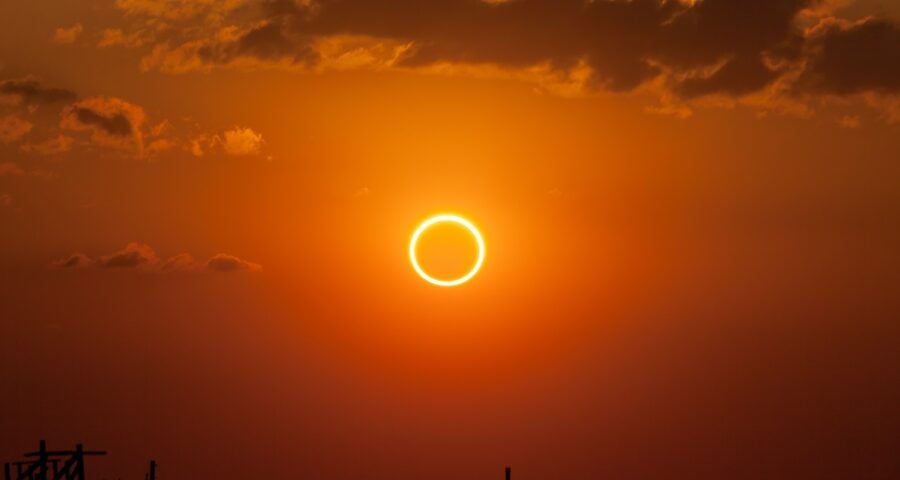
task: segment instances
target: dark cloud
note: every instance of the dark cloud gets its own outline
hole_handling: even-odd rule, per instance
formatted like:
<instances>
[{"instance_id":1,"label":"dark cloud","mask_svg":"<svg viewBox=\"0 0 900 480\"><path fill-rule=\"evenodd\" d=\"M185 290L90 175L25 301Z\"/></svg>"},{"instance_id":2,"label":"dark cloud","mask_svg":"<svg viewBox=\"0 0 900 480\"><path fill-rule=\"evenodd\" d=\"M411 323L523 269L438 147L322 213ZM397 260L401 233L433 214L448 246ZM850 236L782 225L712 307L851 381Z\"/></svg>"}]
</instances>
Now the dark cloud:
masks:
<instances>
[{"instance_id":1,"label":"dark cloud","mask_svg":"<svg viewBox=\"0 0 900 480\"><path fill-rule=\"evenodd\" d=\"M89 108L75 106L72 110L72 113L81 124L96 126L100 128L110 135L123 137L131 135L134 129L128 117L122 113L115 113L107 116Z\"/></svg>"},{"instance_id":2,"label":"dark cloud","mask_svg":"<svg viewBox=\"0 0 900 480\"><path fill-rule=\"evenodd\" d=\"M257 264L243 260L234 256L220 253L209 259L207 263L207 268L214 271L223 272L232 272L245 270L248 271L256 271L261 270L261 266Z\"/></svg>"},{"instance_id":3,"label":"dark cloud","mask_svg":"<svg viewBox=\"0 0 900 480\"><path fill-rule=\"evenodd\" d=\"M779 76L778 72L767 67L760 56L752 57L745 56L730 60L708 77L704 78L688 78L675 86L675 91L684 98L691 98L711 94L722 94L739 95L751 93L760 90Z\"/></svg>"},{"instance_id":4,"label":"dark cloud","mask_svg":"<svg viewBox=\"0 0 900 480\"><path fill-rule=\"evenodd\" d=\"M64 89L43 87L39 81L29 78L22 79L11 79L0 82L0 94L18 97L22 102L30 104L67 102L72 101L76 98L75 92Z\"/></svg>"},{"instance_id":5,"label":"dark cloud","mask_svg":"<svg viewBox=\"0 0 900 480\"><path fill-rule=\"evenodd\" d=\"M577 78L578 86L590 90L632 91L642 86L665 89L662 95L684 100L711 94L742 97L777 85L778 92L849 94L864 91L895 93L900 89L900 43L897 24L875 19L846 28L846 21L834 18L834 5L826 0L598 0L340 0L273 0L230 5L209 3L190 11L194 19L199 15L220 20L201 29L186 17L179 20L125 3L120 7L129 18L158 15L183 23L160 34L151 53L142 59L142 68L177 73L220 66L293 66L353 68L358 66L424 68L440 65L440 71L453 71L447 65L487 66L516 71L540 66L552 79ZM822 35L822 25L835 25Z\"/></svg>"},{"instance_id":6,"label":"dark cloud","mask_svg":"<svg viewBox=\"0 0 900 480\"><path fill-rule=\"evenodd\" d=\"M279 21L270 21L261 25L256 26L243 33L233 41L221 42L208 42L197 49L196 54L203 63L220 64L227 64L240 58L251 58L264 61L283 61L289 64L305 65L314 62L318 56L310 46L308 37L303 37L292 33Z\"/></svg>"},{"instance_id":7,"label":"dark cloud","mask_svg":"<svg viewBox=\"0 0 900 480\"><path fill-rule=\"evenodd\" d=\"M312 59L316 56L302 38L289 34L283 26L278 23L270 23L252 29L240 37L236 45L238 53L252 55L264 59L272 59L284 56L284 52L290 52L290 56L294 56L294 61L300 62Z\"/></svg>"},{"instance_id":8,"label":"dark cloud","mask_svg":"<svg viewBox=\"0 0 900 480\"><path fill-rule=\"evenodd\" d=\"M142 126L146 119L146 115L142 107L115 97L91 97L67 106L61 114L60 127L66 130L90 132L92 142L99 145L136 151L140 157L143 153L143 137Z\"/></svg>"},{"instance_id":9,"label":"dark cloud","mask_svg":"<svg viewBox=\"0 0 900 480\"><path fill-rule=\"evenodd\" d=\"M66 269L85 268L94 264L93 260L88 256L81 253L76 253L65 257L64 257L52 262L52 266L56 268Z\"/></svg>"},{"instance_id":10,"label":"dark cloud","mask_svg":"<svg viewBox=\"0 0 900 480\"><path fill-rule=\"evenodd\" d=\"M409 65L424 65L441 61L496 64L515 67L529 66L545 62L561 68L570 67L583 60L595 71L594 84L613 90L630 90L659 73L650 61L654 60L678 69L690 69L708 66L728 57L735 58L735 65L752 65L763 52L789 42L796 33L791 24L800 10L808 5L809 0L773 0L765 2L748 2L729 0L705 0L692 6L676 1L642 0L623 1L545 0L518 0L495 4L477 1L443 0L425 3L410 0L323 0L317 15L308 21L293 24L318 34L357 34L404 39L418 45L402 63ZM731 90L731 85L720 77L717 89ZM746 89L746 85L737 85L736 90Z\"/></svg>"},{"instance_id":11,"label":"dark cloud","mask_svg":"<svg viewBox=\"0 0 900 480\"><path fill-rule=\"evenodd\" d=\"M828 28L818 41L814 54L806 71L801 85L815 91L844 95L868 91L875 91L885 93L900 93L900 26L883 20L870 20L846 28L836 25Z\"/></svg>"}]
</instances>

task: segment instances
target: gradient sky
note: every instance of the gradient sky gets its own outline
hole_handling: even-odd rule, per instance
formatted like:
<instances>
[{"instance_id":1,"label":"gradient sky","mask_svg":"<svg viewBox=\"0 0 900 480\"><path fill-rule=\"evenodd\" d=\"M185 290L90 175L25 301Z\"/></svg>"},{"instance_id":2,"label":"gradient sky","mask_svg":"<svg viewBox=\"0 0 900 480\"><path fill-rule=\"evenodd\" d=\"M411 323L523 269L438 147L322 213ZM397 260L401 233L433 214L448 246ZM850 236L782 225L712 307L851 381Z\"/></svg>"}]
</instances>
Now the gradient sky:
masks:
<instances>
[{"instance_id":1,"label":"gradient sky","mask_svg":"<svg viewBox=\"0 0 900 480\"><path fill-rule=\"evenodd\" d=\"M88 462L89 478L138 480L155 457L162 478L493 479L511 464L516 478L883 479L900 477L900 11L897 0L606 0L95 0L75 2L0 2L0 457L13 461L44 437L54 449L80 442L111 454ZM481 227L489 252L482 272L462 288L439 289L417 278L406 257L409 236L421 220L445 210L463 214Z\"/></svg>"}]
</instances>

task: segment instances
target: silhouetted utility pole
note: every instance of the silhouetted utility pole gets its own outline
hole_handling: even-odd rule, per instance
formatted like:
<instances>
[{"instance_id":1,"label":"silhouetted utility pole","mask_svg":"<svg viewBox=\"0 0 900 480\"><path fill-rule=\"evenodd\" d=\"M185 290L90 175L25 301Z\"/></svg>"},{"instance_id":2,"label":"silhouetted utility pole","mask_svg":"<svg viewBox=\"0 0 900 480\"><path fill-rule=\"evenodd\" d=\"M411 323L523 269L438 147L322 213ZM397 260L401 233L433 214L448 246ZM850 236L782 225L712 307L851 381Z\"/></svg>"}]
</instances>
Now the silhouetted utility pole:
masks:
<instances>
[{"instance_id":1,"label":"silhouetted utility pole","mask_svg":"<svg viewBox=\"0 0 900 480\"><path fill-rule=\"evenodd\" d=\"M149 471L147 475L144 477L148 480L156 480L156 464L155 460L151 460L150 462Z\"/></svg>"},{"instance_id":2,"label":"silhouetted utility pole","mask_svg":"<svg viewBox=\"0 0 900 480\"><path fill-rule=\"evenodd\" d=\"M505 469L505 480L511 480L511 467L507 466Z\"/></svg>"}]
</instances>

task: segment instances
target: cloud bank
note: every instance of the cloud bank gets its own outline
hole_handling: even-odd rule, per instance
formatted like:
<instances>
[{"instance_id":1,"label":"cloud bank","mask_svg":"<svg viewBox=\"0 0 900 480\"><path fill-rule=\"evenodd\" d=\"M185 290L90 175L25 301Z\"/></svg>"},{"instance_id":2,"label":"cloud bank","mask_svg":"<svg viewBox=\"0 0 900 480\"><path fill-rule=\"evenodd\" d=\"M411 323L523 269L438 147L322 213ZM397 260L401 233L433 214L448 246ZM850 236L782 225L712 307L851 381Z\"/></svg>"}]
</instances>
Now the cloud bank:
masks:
<instances>
[{"instance_id":1,"label":"cloud bank","mask_svg":"<svg viewBox=\"0 0 900 480\"><path fill-rule=\"evenodd\" d=\"M845 28L836 26L820 37L802 28L798 17L813 17L810 22L833 22L833 12L816 0L773 0L759 3L739 0L604 0L514 0L489 2L472 0L345 0L201 2L161 0L117 1L124 15L144 25L151 19L181 26L155 34L153 52L144 59L144 67L173 73L234 64L312 65L326 60L322 39L341 37L378 39L407 46L391 65L413 67L442 63L493 64L518 68L546 64L562 70L583 65L591 70L590 86L617 91L631 90L668 70L675 73L671 79L685 96L719 92L736 95L760 90L785 72L786 64L803 58L827 85L848 69L827 69L846 60L869 68L855 69L854 74L872 80L849 85L842 92L863 90L878 85L897 89L896 66L898 26L885 20L872 20ZM874 70L870 59L883 66Z\"/></svg>"},{"instance_id":2,"label":"cloud bank","mask_svg":"<svg viewBox=\"0 0 900 480\"><path fill-rule=\"evenodd\" d=\"M203 263L197 262L191 254L181 253L162 260L151 246L138 242L131 242L122 249L111 254L92 257L82 253L74 253L57 259L51 262L50 266L57 269L76 269L89 268L129 270L159 273L196 272L204 271L227 273L243 271L252 272L262 271L262 266L256 263L245 260L233 255L222 253L216 254Z\"/></svg>"},{"instance_id":3,"label":"cloud bank","mask_svg":"<svg viewBox=\"0 0 900 480\"><path fill-rule=\"evenodd\" d=\"M121 0L115 4L130 24L117 38L142 38L140 45L150 49L141 59L141 69L176 73L225 67L320 69L325 68L392 68L447 72L472 72L475 67L580 93L651 90L670 101L687 101L706 96L741 98L754 95L771 100L777 96L793 100L822 95L895 94L900 90L900 26L888 20L871 17L853 23L837 16L837 6L824 0L769 0L761 3L739 0L435 0L236 0L225 2L174 0ZM163 23L167 28L149 28Z\"/></svg>"}]
</instances>

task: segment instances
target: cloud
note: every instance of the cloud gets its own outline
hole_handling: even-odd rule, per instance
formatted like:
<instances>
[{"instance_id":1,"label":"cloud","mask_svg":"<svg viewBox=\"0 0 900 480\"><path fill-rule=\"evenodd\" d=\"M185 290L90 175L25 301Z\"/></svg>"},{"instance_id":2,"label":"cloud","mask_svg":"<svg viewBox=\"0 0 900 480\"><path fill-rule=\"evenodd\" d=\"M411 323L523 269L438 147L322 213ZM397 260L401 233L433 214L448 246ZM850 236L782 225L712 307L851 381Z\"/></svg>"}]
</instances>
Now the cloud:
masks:
<instances>
[{"instance_id":1,"label":"cloud","mask_svg":"<svg viewBox=\"0 0 900 480\"><path fill-rule=\"evenodd\" d=\"M77 23L69 27L59 27L54 30L53 41L58 44L70 44L74 43L83 31L83 27L81 23Z\"/></svg>"},{"instance_id":2,"label":"cloud","mask_svg":"<svg viewBox=\"0 0 900 480\"><path fill-rule=\"evenodd\" d=\"M261 153L264 143L262 135L248 127L236 127L225 132L196 134L199 125L190 125L188 132L181 132L166 119L148 125L146 112L141 106L120 98L105 96L96 96L75 101L77 95L70 90L44 87L39 81L31 77L0 81L0 104L13 105L17 113L0 116L0 144L17 142L37 127L37 131L55 130L46 115L34 115L37 104L46 104L67 100L72 102L61 109L57 132L42 141L31 141L19 147L22 152L47 156L65 153L77 147L102 147L115 149L128 154L134 154L139 158L151 158L169 151L188 151L199 157L213 151L230 155L255 155ZM38 124L36 126L24 118L26 114ZM83 132L86 137L72 132Z\"/></svg>"},{"instance_id":3,"label":"cloud","mask_svg":"<svg viewBox=\"0 0 900 480\"><path fill-rule=\"evenodd\" d=\"M218 137L212 137L205 135L200 135L190 140L187 149L193 156L198 157L204 156L213 144L212 142Z\"/></svg>"},{"instance_id":4,"label":"cloud","mask_svg":"<svg viewBox=\"0 0 900 480\"><path fill-rule=\"evenodd\" d=\"M0 117L0 144L6 144L18 141L25 135L32 130L33 124L25 120L23 120L13 115L8 115L6 116Z\"/></svg>"},{"instance_id":5,"label":"cloud","mask_svg":"<svg viewBox=\"0 0 900 480\"><path fill-rule=\"evenodd\" d=\"M132 135L135 130L133 123L123 112L109 113L102 113L97 110L80 106L76 106L71 109L70 114L73 117L82 125L97 127L109 135L119 137Z\"/></svg>"},{"instance_id":6,"label":"cloud","mask_svg":"<svg viewBox=\"0 0 900 480\"><path fill-rule=\"evenodd\" d=\"M47 179L56 178L57 174L51 171L35 169L29 170L24 169L14 162L0 162L0 176L14 176L18 177L25 176Z\"/></svg>"},{"instance_id":7,"label":"cloud","mask_svg":"<svg viewBox=\"0 0 900 480\"><path fill-rule=\"evenodd\" d=\"M0 162L0 176L22 176L26 174L24 170L15 163L11 162Z\"/></svg>"},{"instance_id":8,"label":"cloud","mask_svg":"<svg viewBox=\"0 0 900 480\"><path fill-rule=\"evenodd\" d=\"M296 2L261 2L248 15L248 8L218 8L209 2L195 2L192 15L215 15L222 21L208 23L203 35L187 26L160 42L143 66L173 71L245 64L251 59L275 65L292 66L314 64L338 57L370 57L370 61L358 64L385 64L377 58L392 58L390 65L413 68L445 63L498 65L511 68L524 68L547 64L558 70L569 70L583 61L592 72L592 86L613 90L631 90L660 72L647 61L651 59L680 70L704 67L728 58L742 68L757 67L760 54L790 41L795 33L792 26L793 17L810 2L806 0L774 0L760 4L721 0L686 2L650 0L611 1L559 0L520 0L504 2L431 2L424 4L417 0L336 0ZM128 15L185 20L185 15L168 13L154 5L124 9ZM356 39L357 44L350 48L335 49L333 38ZM718 88L731 89L730 83L719 78ZM766 80L757 72L756 84ZM379 55L372 44L382 47ZM741 83L736 90L749 88Z\"/></svg>"},{"instance_id":9,"label":"cloud","mask_svg":"<svg viewBox=\"0 0 900 480\"><path fill-rule=\"evenodd\" d=\"M115 28L109 28L101 31L97 46L103 48L118 46L123 46L129 48L134 48L142 46L153 40L153 35L151 31L146 29L140 29L132 32L126 33L121 29Z\"/></svg>"},{"instance_id":10,"label":"cloud","mask_svg":"<svg viewBox=\"0 0 900 480\"><path fill-rule=\"evenodd\" d=\"M94 261L86 255L81 253L75 253L51 262L51 266L55 268L66 269L75 269L86 268L94 265Z\"/></svg>"},{"instance_id":11,"label":"cloud","mask_svg":"<svg viewBox=\"0 0 900 480\"><path fill-rule=\"evenodd\" d=\"M563 95L588 94L600 91L648 93L657 96L662 104L650 110L688 117L691 105L732 105L738 101L758 108L786 112L810 112L805 97L867 93L896 94L900 88L898 25L875 17L848 26L847 21L834 17L847 2L842 0L770 0L763 2L732 0L490 0L475 1L361 0L244 1L122 0L115 5L133 25L115 39L143 32L150 49L141 59L141 68L174 74L218 68L270 68L308 70L363 68L412 70L418 72L511 78L535 83L543 90ZM166 24L151 35L146 34L148 24Z\"/></svg>"},{"instance_id":12,"label":"cloud","mask_svg":"<svg viewBox=\"0 0 900 480\"><path fill-rule=\"evenodd\" d=\"M169 20L193 20L206 15L212 10L216 12L226 12L234 10L245 4L248 0L116 0L115 7L129 16L149 16Z\"/></svg>"},{"instance_id":13,"label":"cloud","mask_svg":"<svg viewBox=\"0 0 900 480\"><path fill-rule=\"evenodd\" d=\"M249 271L258 271L263 268L258 264L246 261L234 256L222 253L220 253L209 259L206 264L207 268L213 271L222 272Z\"/></svg>"},{"instance_id":14,"label":"cloud","mask_svg":"<svg viewBox=\"0 0 900 480\"><path fill-rule=\"evenodd\" d=\"M858 115L845 115L836 120L839 126L850 129L855 129L861 127L861 121Z\"/></svg>"},{"instance_id":15,"label":"cloud","mask_svg":"<svg viewBox=\"0 0 900 480\"><path fill-rule=\"evenodd\" d=\"M220 133L205 133L194 136L185 145L185 149L195 156L200 157L213 152L223 152L229 155L235 156L256 155L260 154L265 143L261 135L248 127L235 127L230 130Z\"/></svg>"},{"instance_id":16,"label":"cloud","mask_svg":"<svg viewBox=\"0 0 900 480\"><path fill-rule=\"evenodd\" d=\"M71 150L74 140L73 138L63 134L60 134L55 137L50 138L43 142L31 144L22 145L21 150L27 153L32 153L46 156L59 154Z\"/></svg>"},{"instance_id":17,"label":"cloud","mask_svg":"<svg viewBox=\"0 0 900 480\"><path fill-rule=\"evenodd\" d=\"M186 272L198 270L201 266L194 258L193 256L187 253L182 253L166 259L159 267L161 272Z\"/></svg>"},{"instance_id":18,"label":"cloud","mask_svg":"<svg viewBox=\"0 0 900 480\"><path fill-rule=\"evenodd\" d=\"M0 207L7 208L11 208L13 204L13 199L11 195L7 193L3 194L0 194Z\"/></svg>"},{"instance_id":19,"label":"cloud","mask_svg":"<svg viewBox=\"0 0 900 480\"><path fill-rule=\"evenodd\" d=\"M236 256L223 253L217 254L204 263L197 262L194 257L188 253L180 253L164 260L160 259L152 247L141 242L131 242L123 249L108 255L102 255L96 258L91 257L82 253L75 253L52 261L51 266L64 269L94 267L104 269L138 270L142 272L163 274L180 272L184 273L208 271L215 272L233 272L240 271L257 272L263 268L258 264L243 260ZM0 206L12 206L12 198L4 194L0 199Z\"/></svg>"},{"instance_id":20,"label":"cloud","mask_svg":"<svg viewBox=\"0 0 900 480\"><path fill-rule=\"evenodd\" d=\"M761 55L754 57L738 57L724 62L707 75L687 75L681 82L674 84L674 90L681 98L693 98L711 94L744 95L760 90L771 82L777 77L779 73L767 67Z\"/></svg>"},{"instance_id":21,"label":"cloud","mask_svg":"<svg viewBox=\"0 0 900 480\"><path fill-rule=\"evenodd\" d=\"M139 106L115 97L93 97L78 102L65 108L62 113L61 128L74 131L87 131L91 133L91 140L99 145L137 150L140 156L143 152L143 135L141 129L146 117L144 110Z\"/></svg>"},{"instance_id":22,"label":"cloud","mask_svg":"<svg viewBox=\"0 0 900 480\"><path fill-rule=\"evenodd\" d=\"M103 256L98 259L98 265L104 268L135 268L156 263L158 259L153 249L149 245L133 242L127 245L124 249L107 256Z\"/></svg>"},{"instance_id":23,"label":"cloud","mask_svg":"<svg viewBox=\"0 0 900 480\"><path fill-rule=\"evenodd\" d=\"M235 127L234 129L224 132L224 139L223 146L226 154L239 156L244 155L255 155L259 153L263 142L262 135L255 132L250 128Z\"/></svg>"},{"instance_id":24,"label":"cloud","mask_svg":"<svg viewBox=\"0 0 900 480\"><path fill-rule=\"evenodd\" d=\"M838 22L833 22L819 34L812 37L812 54L799 86L811 91L845 96L862 92L876 92L892 94L900 93L900 26L887 21L868 18L858 23L846 26Z\"/></svg>"},{"instance_id":25,"label":"cloud","mask_svg":"<svg viewBox=\"0 0 900 480\"><path fill-rule=\"evenodd\" d=\"M0 82L0 95L14 98L18 102L29 104L48 104L73 101L77 96L74 91L58 88L50 88L42 86L40 82L33 78L26 77L19 79L10 79Z\"/></svg>"},{"instance_id":26,"label":"cloud","mask_svg":"<svg viewBox=\"0 0 900 480\"><path fill-rule=\"evenodd\" d=\"M177 146L175 141L167 138L163 138L150 141L146 148L146 153L151 156L163 152L174 149Z\"/></svg>"},{"instance_id":27,"label":"cloud","mask_svg":"<svg viewBox=\"0 0 900 480\"><path fill-rule=\"evenodd\" d=\"M196 157L202 157L211 150L220 145L221 145L221 138L217 135L202 134L193 138L189 141L188 150Z\"/></svg>"},{"instance_id":28,"label":"cloud","mask_svg":"<svg viewBox=\"0 0 900 480\"><path fill-rule=\"evenodd\" d=\"M864 101L871 107L881 111L883 120L892 125L900 124L900 95L887 96L874 94L863 94Z\"/></svg>"}]
</instances>

